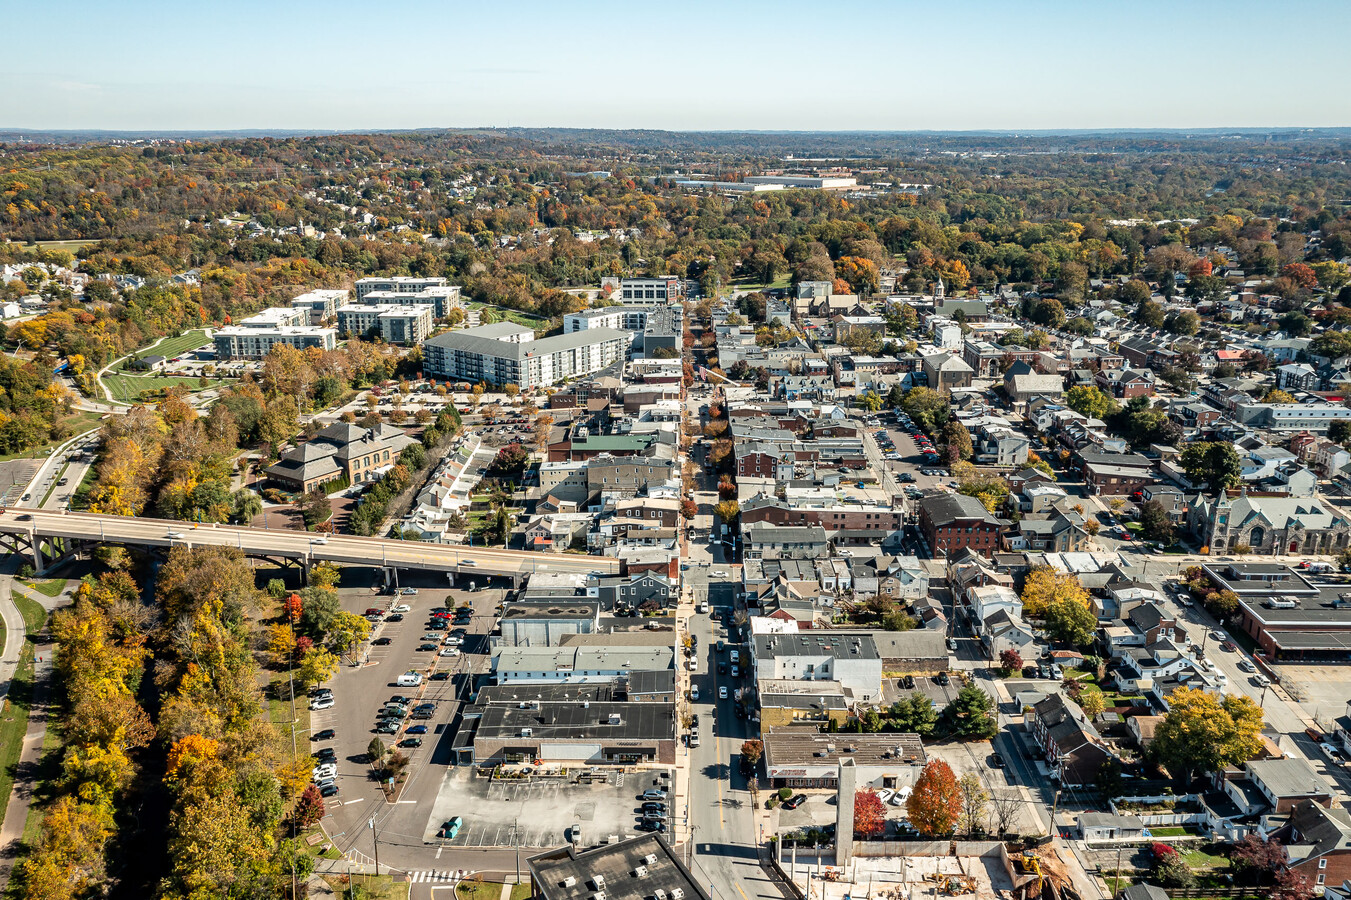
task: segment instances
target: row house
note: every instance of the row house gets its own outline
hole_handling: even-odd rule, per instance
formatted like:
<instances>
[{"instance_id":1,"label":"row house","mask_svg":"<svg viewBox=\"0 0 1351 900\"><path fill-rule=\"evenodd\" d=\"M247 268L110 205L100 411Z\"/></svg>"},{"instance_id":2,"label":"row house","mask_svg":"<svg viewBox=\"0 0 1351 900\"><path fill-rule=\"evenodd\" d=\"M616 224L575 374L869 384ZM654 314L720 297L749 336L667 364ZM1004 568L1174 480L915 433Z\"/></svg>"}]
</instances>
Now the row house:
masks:
<instances>
[{"instance_id":1,"label":"row house","mask_svg":"<svg viewBox=\"0 0 1351 900\"><path fill-rule=\"evenodd\" d=\"M1084 712L1073 700L1059 693L1055 693L1033 706L1032 729L1034 740L1044 751L1047 764L1051 767L1051 778L1064 786L1075 787L1095 784L1102 765L1115 757L1102 743L1101 737Z\"/></svg>"}]
</instances>

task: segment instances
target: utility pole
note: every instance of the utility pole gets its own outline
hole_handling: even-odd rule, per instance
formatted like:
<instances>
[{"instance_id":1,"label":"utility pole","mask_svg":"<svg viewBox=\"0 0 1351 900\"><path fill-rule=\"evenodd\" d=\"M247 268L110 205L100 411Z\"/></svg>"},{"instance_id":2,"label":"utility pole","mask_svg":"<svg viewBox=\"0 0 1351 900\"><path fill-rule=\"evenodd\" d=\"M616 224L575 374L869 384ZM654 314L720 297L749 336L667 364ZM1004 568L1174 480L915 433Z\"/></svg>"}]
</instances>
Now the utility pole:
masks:
<instances>
[{"instance_id":1,"label":"utility pole","mask_svg":"<svg viewBox=\"0 0 1351 900\"><path fill-rule=\"evenodd\" d=\"M374 851L375 871L377 878L379 874L378 845L378 833L375 826L374 817L368 818L368 826L372 831Z\"/></svg>"},{"instance_id":2,"label":"utility pole","mask_svg":"<svg viewBox=\"0 0 1351 900\"><path fill-rule=\"evenodd\" d=\"M1055 825L1054 821L1061 793L1058 788L1055 793L1048 831L1047 837L1052 837L1055 832Z\"/></svg>"},{"instance_id":3,"label":"utility pole","mask_svg":"<svg viewBox=\"0 0 1351 900\"><path fill-rule=\"evenodd\" d=\"M513 839L513 843L515 850L516 884L520 884L519 837L518 828L519 818L517 817L513 822L513 829L512 833Z\"/></svg>"}]
</instances>

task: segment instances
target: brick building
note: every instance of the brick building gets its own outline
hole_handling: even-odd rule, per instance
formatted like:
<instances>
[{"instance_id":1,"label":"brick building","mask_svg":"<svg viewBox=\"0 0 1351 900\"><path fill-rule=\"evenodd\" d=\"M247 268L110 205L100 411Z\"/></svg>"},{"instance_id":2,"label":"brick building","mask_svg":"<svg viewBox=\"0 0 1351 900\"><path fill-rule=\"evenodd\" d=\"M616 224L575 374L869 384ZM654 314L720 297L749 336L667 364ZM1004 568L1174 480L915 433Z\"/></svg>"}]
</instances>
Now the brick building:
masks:
<instances>
[{"instance_id":1,"label":"brick building","mask_svg":"<svg viewBox=\"0 0 1351 900\"><path fill-rule=\"evenodd\" d=\"M934 556L949 555L967 548L988 557L999 550L999 538L1004 525L991 514L979 500L964 495L944 493L940 495L925 498L919 505L920 530Z\"/></svg>"}]
</instances>

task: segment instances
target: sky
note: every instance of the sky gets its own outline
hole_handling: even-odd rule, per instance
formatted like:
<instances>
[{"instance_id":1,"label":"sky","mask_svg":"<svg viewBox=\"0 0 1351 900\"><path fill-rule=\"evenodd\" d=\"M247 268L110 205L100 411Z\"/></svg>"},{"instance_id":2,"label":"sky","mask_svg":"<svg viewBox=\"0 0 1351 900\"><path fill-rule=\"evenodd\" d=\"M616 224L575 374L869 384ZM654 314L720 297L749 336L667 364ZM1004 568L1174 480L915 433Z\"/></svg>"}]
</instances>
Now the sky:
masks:
<instances>
[{"instance_id":1,"label":"sky","mask_svg":"<svg viewBox=\"0 0 1351 900\"><path fill-rule=\"evenodd\" d=\"M1345 65L1343 44L1351 22L1351 2L1328 0L1194 2L1190 0L932 0L922 4L904 0L612 2L608 0L463 2L459 0L231 0L48 0L23 4L12 0L3 17L10 38L0 62L0 129L384 129L493 126L629 128L684 130L918 130L1351 126L1351 66Z\"/></svg>"}]
</instances>

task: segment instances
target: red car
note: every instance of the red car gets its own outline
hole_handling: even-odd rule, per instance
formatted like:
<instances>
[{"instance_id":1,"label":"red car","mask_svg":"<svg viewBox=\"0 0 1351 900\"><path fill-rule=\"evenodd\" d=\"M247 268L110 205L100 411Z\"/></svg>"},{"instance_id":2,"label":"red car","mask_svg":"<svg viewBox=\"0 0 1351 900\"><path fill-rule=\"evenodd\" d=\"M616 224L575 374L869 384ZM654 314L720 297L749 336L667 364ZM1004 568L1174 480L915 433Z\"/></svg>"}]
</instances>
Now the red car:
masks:
<instances>
[{"instance_id":1,"label":"red car","mask_svg":"<svg viewBox=\"0 0 1351 900\"><path fill-rule=\"evenodd\" d=\"M1220 647L1222 650L1231 652L1237 650L1236 644L1230 640L1221 641Z\"/></svg>"}]
</instances>

